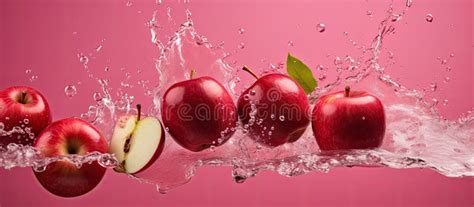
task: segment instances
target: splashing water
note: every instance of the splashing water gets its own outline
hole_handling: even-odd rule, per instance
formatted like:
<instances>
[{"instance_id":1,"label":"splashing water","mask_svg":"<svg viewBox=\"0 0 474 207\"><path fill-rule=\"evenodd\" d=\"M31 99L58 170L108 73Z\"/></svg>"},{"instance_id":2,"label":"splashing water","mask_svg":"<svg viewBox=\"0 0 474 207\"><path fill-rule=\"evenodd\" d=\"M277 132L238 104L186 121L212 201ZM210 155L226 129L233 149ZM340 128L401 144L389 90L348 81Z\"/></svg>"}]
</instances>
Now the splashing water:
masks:
<instances>
[{"instance_id":1,"label":"splashing water","mask_svg":"<svg viewBox=\"0 0 474 207\"><path fill-rule=\"evenodd\" d=\"M378 26L378 31L370 45L366 47L359 46L354 42L354 46L362 51L360 56L336 56L334 60L337 76L333 82L320 86L308 98L313 102L324 93L329 92L342 85L356 85L378 96L385 105L387 126L384 143L380 149L372 150L359 150L324 153L319 151L310 126L297 142L273 148L262 146L249 138L244 126L239 126L232 138L220 147L213 147L198 153L189 152L176 144L168 133L163 153L156 163L146 171L130 177L140 182L156 185L159 192L164 193L173 188L186 183L194 176L197 168L206 165L232 167L232 174L236 182L240 183L264 170L271 170L285 176L295 176L314 171L328 172L331 168L343 166L384 166L394 168L431 168L448 177L474 176L474 125L474 113L470 110L454 121L440 119L435 107L437 102L425 97L424 91L407 88L387 74L380 62L382 47L386 37L393 34L397 24L413 4L412 0L407 0L403 11L396 14L391 4L386 16ZM152 105L148 113L161 118L161 99L164 92L172 84L189 78L189 68L195 67L202 76L209 75L222 82L235 99L241 94L235 90L243 84L235 73L241 68L228 62L231 53L225 51L222 44L214 45L196 32L191 16L191 12L186 10L187 18L165 43L156 36L161 28L157 23L156 12L146 25L150 30L152 44L158 48L159 55L155 60L156 71L159 81L157 85L150 86L145 82L140 83L145 91L151 98ZM44 158L33 147L12 144L0 148L0 167L8 169L15 167L30 167L42 172L49 163L57 161L69 161L79 167L84 163L97 161L104 167L113 168L118 164L113 155L94 152L84 156L68 156L49 158ZM108 80L95 77L100 87L100 92L95 92L92 98L96 101L81 117L97 126L107 137L111 137L113 126L119 116L129 113L137 113L132 109L134 97L119 90L117 99L111 94ZM326 79L327 68L321 65L318 68L318 79L322 81ZM89 60L85 55L79 54L79 61L87 70ZM271 64L272 72L282 72L283 64ZM318 32L325 32L326 26L320 23L317 27ZM436 91L439 86L434 82L429 88ZM286 117L274 117L284 122ZM244 29L240 28L237 33L244 34ZM14 133L5 131L0 127L0 133ZM172 22L173 18L166 18L167 23ZM66 96L72 90L65 88ZM246 45L242 43L238 47L242 49ZM293 47L293 41L289 41L288 45ZM124 82L121 87L126 87L128 83Z\"/></svg>"}]
</instances>

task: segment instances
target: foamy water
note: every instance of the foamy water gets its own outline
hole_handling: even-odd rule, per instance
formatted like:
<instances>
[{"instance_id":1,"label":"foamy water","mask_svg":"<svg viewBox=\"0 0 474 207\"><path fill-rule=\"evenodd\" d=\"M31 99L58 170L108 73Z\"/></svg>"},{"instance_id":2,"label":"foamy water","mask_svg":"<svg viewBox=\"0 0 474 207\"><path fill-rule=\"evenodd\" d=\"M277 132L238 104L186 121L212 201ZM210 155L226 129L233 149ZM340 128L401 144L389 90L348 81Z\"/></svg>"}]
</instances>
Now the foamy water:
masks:
<instances>
[{"instance_id":1,"label":"foamy water","mask_svg":"<svg viewBox=\"0 0 474 207\"><path fill-rule=\"evenodd\" d=\"M232 174L236 182L240 183L264 170L271 170L285 176L295 176L314 171L329 172L333 167L356 166L373 166L397 168L429 168L450 177L474 176L474 115L471 110L455 120L443 120L436 111L437 101L426 98L423 90L407 88L394 79L385 71L380 59L385 38L393 34L400 18L409 14L412 1L407 0L404 10L396 11L390 6L387 11L386 17L381 21L370 45L356 47L361 50L358 56L335 57L334 64L337 76L334 81L320 86L308 98L313 102L322 94L336 90L342 86L349 85L356 88L362 88L379 97L384 104L387 118L387 127L384 142L381 148L376 150L361 150L320 153L310 126L297 142L273 148L269 148L256 143L249 138L243 126L239 126L232 138L220 147L213 147L198 153L190 152L179 146L168 133L163 153L154 165L145 172L130 177L140 182L156 185L158 190L163 193L187 182L194 176L197 168L206 165L232 167ZM201 35L195 30L190 11L186 11L187 20L180 25L179 30L171 34L166 42L160 41L157 35L159 31L158 20L155 13L146 25L150 31L152 44L156 46L159 55L154 59L159 83L155 85L143 82L144 93L152 104L148 114L161 118L161 99L165 90L174 83L187 79L190 67L199 66L201 75L209 75L222 82L236 100L242 94L236 88L245 88L248 84L242 83L236 73L242 67L229 60L232 55L222 44L214 43ZM15 167L31 167L38 172L44 170L49 163L57 161L69 161L79 167L84 163L98 161L102 166L112 168L119 164L111 154L92 153L85 156L75 155L51 158L44 158L33 147L11 144L0 148L0 167L7 169ZM110 92L109 80L91 75L89 77L96 80L101 93L94 94L95 105L90 106L81 117L97 126L110 139L114 124L120 115L134 112L134 95L123 93L115 97ZM286 73L284 64L274 63L261 73ZM72 85L66 85L64 90L66 99L77 95L77 89ZM77 57L88 73L89 59L82 54ZM321 81L326 79L325 68L319 68L315 77ZM170 25L175 23L170 12L167 19L159 20ZM324 32L327 28L323 22L317 25L318 32ZM21 130L6 132L0 127L2 133L27 133ZM119 87L128 88L130 83L123 81ZM433 21L433 16L427 15L427 22ZM239 34L245 33L245 29L238 29ZM199 60L190 54L199 54ZM287 42L291 47L294 42ZM245 43L238 46L245 47ZM96 51L101 51L99 46Z\"/></svg>"}]
</instances>

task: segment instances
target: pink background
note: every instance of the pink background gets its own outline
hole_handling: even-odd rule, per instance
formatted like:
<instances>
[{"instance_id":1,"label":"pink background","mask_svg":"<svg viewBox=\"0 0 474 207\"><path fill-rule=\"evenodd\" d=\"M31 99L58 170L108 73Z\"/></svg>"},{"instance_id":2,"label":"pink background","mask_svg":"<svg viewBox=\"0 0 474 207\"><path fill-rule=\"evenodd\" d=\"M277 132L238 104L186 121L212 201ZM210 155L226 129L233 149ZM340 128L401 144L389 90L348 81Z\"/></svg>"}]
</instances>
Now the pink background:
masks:
<instances>
[{"instance_id":1,"label":"pink background","mask_svg":"<svg viewBox=\"0 0 474 207\"><path fill-rule=\"evenodd\" d=\"M379 168L345 168L336 169L327 174L316 173L290 178L279 176L271 172L264 172L242 184L236 184L231 180L230 169L206 167L200 170L190 183L174 190L166 195L161 195L150 185L138 183L122 175L109 171L100 185L92 192L79 198L67 199L56 197L43 190L29 169L0 170L0 206L97 206L101 205L220 206L312 206L316 205L343 206L472 206L474 202L474 178L448 178L428 169L399 170ZM120 1L2 0L0 6L0 88L16 85L30 85L40 90L48 98L55 119L77 115L87 110L87 106L93 103L92 94L100 87L95 81L89 80L77 57L78 53L90 53L104 38L103 49L90 60L89 66L95 75L103 74L103 68L107 65L112 69L107 75L112 81L112 85L117 85L124 76L120 71L122 67L135 72L137 67L143 70L143 76L155 82L153 58L158 56L157 48L151 44L149 31L144 25L156 8L155 0L131 1L133 5L126 7L126 1ZM335 55L358 54L342 34L346 30L352 39L366 46L376 34L378 24L385 14L388 2L359 0L321 1L248 1L191 0L189 4L173 1L160 6L159 11L166 12L165 6L171 6L173 18L180 23L184 18L183 7L190 7L197 31L213 42L225 41L225 49L240 51L231 58L238 60L238 64L246 64L258 68L284 60L288 51L301 58L313 69L318 64L331 66ZM430 95L440 100L448 99L450 104L439 108L443 115L453 118L474 106L473 75L473 4L471 0L438 0L430 1L414 0L413 6L397 25L396 34L387 38L384 46L394 53L396 64L387 68L388 73L409 87L422 88L428 86L432 80L438 81L439 91ZM75 84L79 93L71 99L64 97L64 85ZM327 26L325 33L317 33L316 26L320 21ZM433 13L434 20L431 24L424 20L427 13ZM395 9L400 10L405 1L396 1ZM447 65L442 65L437 57L449 60ZM452 79L448 84L441 82L447 75ZM32 82L28 81L31 75L38 75L38 79ZM243 41L246 46L241 50L236 46ZM149 100L138 93L137 100ZM371 18L366 15L368 9L375 15ZM453 72L445 72L448 65L453 68ZM237 33L239 28L245 28L244 34ZM140 76L134 75L132 80L139 80ZM290 40L294 42L294 46L287 46ZM25 73L25 69L32 69L30 74ZM448 58L452 52L455 56Z\"/></svg>"}]
</instances>

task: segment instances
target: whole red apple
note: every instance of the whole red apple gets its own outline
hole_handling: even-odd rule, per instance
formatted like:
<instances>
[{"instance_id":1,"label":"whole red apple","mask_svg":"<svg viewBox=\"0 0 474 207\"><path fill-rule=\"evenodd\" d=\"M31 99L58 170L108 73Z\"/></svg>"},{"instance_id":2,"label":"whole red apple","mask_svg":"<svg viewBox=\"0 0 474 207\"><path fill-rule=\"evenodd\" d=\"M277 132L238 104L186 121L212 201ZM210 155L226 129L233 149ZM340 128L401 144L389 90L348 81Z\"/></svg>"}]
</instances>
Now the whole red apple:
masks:
<instances>
[{"instance_id":1,"label":"whole red apple","mask_svg":"<svg viewBox=\"0 0 474 207\"><path fill-rule=\"evenodd\" d=\"M360 91L352 91L347 86L344 91L334 93L323 96L319 99L314 108L312 116L312 128L317 142L321 150L335 150L364 149L376 148L382 145L385 131L385 115L382 103L378 98L366 92Z\"/></svg>"},{"instance_id":2,"label":"whole red apple","mask_svg":"<svg viewBox=\"0 0 474 207\"><path fill-rule=\"evenodd\" d=\"M42 131L35 141L34 146L46 157L52 157L70 155L85 155L91 152L107 153L107 142L100 132L93 126L87 122L76 118L68 118L54 122ZM34 171L36 177L42 186L55 195L65 197L73 197L82 195L90 191L98 185L104 175L106 168L102 167L95 161L91 163L85 163L79 168L67 161L57 161L48 165L43 173Z\"/></svg>"},{"instance_id":3,"label":"whole red apple","mask_svg":"<svg viewBox=\"0 0 474 207\"><path fill-rule=\"evenodd\" d=\"M302 87L295 81L287 75L279 74L271 74L259 77L249 69L244 66L244 70L251 73L258 80L239 96L237 106L239 116L244 127L251 134L251 138L258 142L268 146L278 146L289 142L293 142L297 140L302 136L310 122L309 105L307 97Z\"/></svg>"},{"instance_id":4,"label":"whole red apple","mask_svg":"<svg viewBox=\"0 0 474 207\"><path fill-rule=\"evenodd\" d=\"M10 143L14 143L26 145L32 145L36 136L47 126L51 123L52 118L48 103L42 94L33 88L25 86L17 86L15 87L10 87L0 91L0 145L7 145Z\"/></svg>"},{"instance_id":5,"label":"whole red apple","mask_svg":"<svg viewBox=\"0 0 474 207\"><path fill-rule=\"evenodd\" d=\"M236 123L238 119L235 106L231 97L224 87L214 79L210 77L202 77L193 79L194 72L192 72L191 79L186 81L180 82L173 85L166 91L163 98L162 113L162 117L163 123L170 134L178 144L191 151L197 152L213 146L219 146L226 142L235 132Z\"/></svg>"}]
</instances>

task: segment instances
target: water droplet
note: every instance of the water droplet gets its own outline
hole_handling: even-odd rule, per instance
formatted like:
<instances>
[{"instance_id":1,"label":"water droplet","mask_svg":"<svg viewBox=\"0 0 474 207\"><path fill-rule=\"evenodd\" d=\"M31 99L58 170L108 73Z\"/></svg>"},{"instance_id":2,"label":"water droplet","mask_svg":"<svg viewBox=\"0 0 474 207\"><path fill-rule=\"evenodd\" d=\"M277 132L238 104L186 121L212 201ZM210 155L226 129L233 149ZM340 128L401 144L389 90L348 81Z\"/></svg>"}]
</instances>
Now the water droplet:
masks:
<instances>
[{"instance_id":1,"label":"water droplet","mask_svg":"<svg viewBox=\"0 0 474 207\"><path fill-rule=\"evenodd\" d=\"M364 116L362 116L362 120L365 120L367 118Z\"/></svg>"},{"instance_id":2,"label":"water droplet","mask_svg":"<svg viewBox=\"0 0 474 207\"><path fill-rule=\"evenodd\" d=\"M44 172L46 169L47 165L37 165L39 166L34 166L33 169L35 172Z\"/></svg>"},{"instance_id":3,"label":"water droplet","mask_svg":"<svg viewBox=\"0 0 474 207\"><path fill-rule=\"evenodd\" d=\"M325 24L321 23L319 23L316 27L319 33L320 32L321 33L325 31L326 27Z\"/></svg>"},{"instance_id":4,"label":"water droplet","mask_svg":"<svg viewBox=\"0 0 474 207\"><path fill-rule=\"evenodd\" d=\"M102 96L101 93L97 92L96 91L93 95L94 100L97 102L102 100Z\"/></svg>"},{"instance_id":5,"label":"water droplet","mask_svg":"<svg viewBox=\"0 0 474 207\"><path fill-rule=\"evenodd\" d=\"M25 119L24 118L23 123L27 125L28 123L29 125L29 119Z\"/></svg>"},{"instance_id":6,"label":"water droplet","mask_svg":"<svg viewBox=\"0 0 474 207\"><path fill-rule=\"evenodd\" d=\"M327 76L325 75L327 74L320 74L318 78L320 81L321 81L325 80Z\"/></svg>"},{"instance_id":7,"label":"water droplet","mask_svg":"<svg viewBox=\"0 0 474 207\"><path fill-rule=\"evenodd\" d=\"M413 3L413 0L406 0L406 7L411 7Z\"/></svg>"},{"instance_id":8,"label":"water droplet","mask_svg":"<svg viewBox=\"0 0 474 207\"><path fill-rule=\"evenodd\" d=\"M366 11L367 16L372 17L373 13L371 10L367 10L367 13Z\"/></svg>"},{"instance_id":9,"label":"water droplet","mask_svg":"<svg viewBox=\"0 0 474 207\"><path fill-rule=\"evenodd\" d=\"M0 124L0 131L4 129L4 125L1 121Z\"/></svg>"},{"instance_id":10,"label":"water droplet","mask_svg":"<svg viewBox=\"0 0 474 207\"><path fill-rule=\"evenodd\" d=\"M399 14L393 14L391 20L392 22L396 22L400 20L401 19L401 15Z\"/></svg>"},{"instance_id":11,"label":"water droplet","mask_svg":"<svg viewBox=\"0 0 474 207\"><path fill-rule=\"evenodd\" d=\"M34 75L30 77L30 82L32 82L38 79L38 76L36 75Z\"/></svg>"},{"instance_id":12,"label":"water droplet","mask_svg":"<svg viewBox=\"0 0 474 207\"><path fill-rule=\"evenodd\" d=\"M238 31L239 34L244 34L245 31L244 28L239 28Z\"/></svg>"},{"instance_id":13,"label":"water droplet","mask_svg":"<svg viewBox=\"0 0 474 207\"><path fill-rule=\"evenodd\" d=\"M447 60L445 59L444 58L441 62L441 64L445 65L446 63L447 65Z\"/></svg>"},{"instance_id":14,"label":"water droplet","mask_svg":"<svg viewBox=\"0 0 474 207\"><path fill-rule=\"evenodd\" d=\"M241 42L238 46L239 49L244 49L245 47L245 43Z\"/></svg>"},{"instance_id":15,"label":"water droplet","mask_svg":"<svg viewBox=\"0 0 474 207\"><path fill-rule=\"evenodd\" d=\"M269 131L268 134L270 137L272 135L272 131Z\"/></svg>"},{"instance_id":16,"label":"water droplet","mask_svg":"<svg viewBox=\"0 0 474 207\"><path fill-rule=\"evenodd\" d=\"M76 95L77 94L77 90L75 86L73 85L67 85L64 89L65 95L70 98Z\"/></svg>"},{"instance_id":17,"label":"water droplet","mask_svg":"<svg viewBox=\"0 0 474 207\"><path fill-rule=\"evenodd\" d=\"M280 117L279 115L279 120L282 121L286 120L285 119L285 116L281 115Z\"/></svg>"},{"instance_id":18,"label":"water droplet","mask_svg":"<svg viewBox=\"0 0 474 207\"><path fill-rule=\"evenodd\" d=\"M288 40L288 44L287 42L288 46L294 46L294 42L290 40L289 42Z\"/></svg>"},{"instance_id":19,"label":"water droplet","mask_svg":"<svg viewBox=\"0 0 474 207\"><path fill-rule=\"evenodd\" d=\"M129 1L127 1L126 4L127 7L131 7L133 4L133 2Z\"/></svg>"},{"instance_id":20,"label":"water droplet","mask_svg":"<svg viewBox=\"0 0 474 207\"><path fill-rule=\"evenodd\" d=\"M104 69L105 73L106 72L110 71L110 69L107 65Z\"/></svg>"},{"instance_id":21,"label":"water droplet","mask_svg":"<svg viewBox=\"0 0 474 207\"><path fill-rule=\"evenodd\" d=\"M443 105L446 106L447 105L449 101L446 99L444 100L443 101Z\"/></svg>"},{"instance_id":22,"label":"water droplet","mask_svg":"<svg viewBox=\"0 0 474 207\"><path fill-rule=\"evenodd\" d=\"M271 116L270 116L272 120L275 120L276 118L275 114L271 114Z\"/></svg>"},{"instance_id":23,"label":"water droplet","mask_svg":"<svg viewBox=\"0 0 474 207\"><path fill-rule=\"evenodd\" d=\"M450 77L445 77L444 80L445 84L446 83L450 81Z\"/></svg>"},{"instance_id":24,"label":"water droplet","mask_svg":"<svg viewBox=\"0 0 474 207\"><path fill-rule=\"evenodd\" d=\"M256 91L255 90L251 90L249 94L252 96L256 95Z\"/></svg>"},{"instance_id":25,"label":"water droplet","mask_svg":"<svg viewBox=\"0 0 474 207\"><path fill-rule=\"evenodd\" d=\"M437 83L436 82L432 82L431 84L430 82L430 87L431 91L436 91L437 89Z\"/></svg>"},{"instance_id":26,"label":"water droplet","mask_svg":"<svg viewBox=\"0 0 474 207\"><path fill-rule=\"evenodd\" d=\"M450 56L452 58L455 56L454 53L451 53Z\"/></svg>"},{"instance_id":27,"label":"water droplet","mask_svg":"<svg viewBox=\"0 0 474 207\"><path fill-rule=\"evenodd\" d=\"M25 72L27 74L31 73L33 71L30 69L26 69Z\"/></svg>"},{"instance_id":28,"label":"water droplet","mask_svg":"<svg viewBox=\"0 0 474 207\"><path fill-rule=\"evenodd\" d=\"M249 96L250 95L246 94L243 96L244 100L249 100Z\"/></svg>"},{"instance_id":29,"label":"water droplet","mask_svg":"<svg viewBox=\"0 0 474 207\"><path fill-rule=\"evenodd\" d=\"M446 66L446 71L448 71L448 72L452 70L452 67L448 66L447 68Z\"/></svg>"},{"instance_id":30,"label":"water droplet","mask_svg":"<svg viewBox=\"0 0 474 207\"><path fill-rule=\"evenodd\" d=\"M432 22L433 20L434 19L432 14L427 14L425 20L428 22Z\"/></svg>"}]
</instances>

